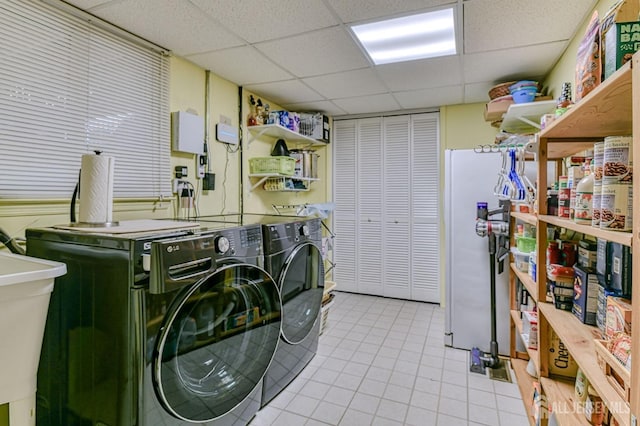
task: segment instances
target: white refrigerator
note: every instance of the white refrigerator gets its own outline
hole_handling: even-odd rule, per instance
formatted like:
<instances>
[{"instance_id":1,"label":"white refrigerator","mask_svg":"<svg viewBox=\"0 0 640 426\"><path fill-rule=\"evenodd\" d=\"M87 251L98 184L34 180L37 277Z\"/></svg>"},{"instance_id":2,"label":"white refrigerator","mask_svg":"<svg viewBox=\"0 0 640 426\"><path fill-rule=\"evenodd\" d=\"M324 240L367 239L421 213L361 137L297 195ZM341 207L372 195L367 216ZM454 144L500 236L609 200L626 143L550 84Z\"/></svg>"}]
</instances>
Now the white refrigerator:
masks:
<instances>
[{"instance_id":1,"label":"white refrigerator","mask_svg":"<svg viewBox=\"0 0 640 426\"><path fill-rule=\"evenodd\" d=\"M476 153L472 148L467 150L445 150L445 224L446 244L445 257L445 345L466 350L477 347L482 351L489 352L491 337L490 272L488 238L478 236L475 231L476 213L476 202L487 202L489 210L499 208L499 200L494 194L494 188L498 180L498 174L502 167L502 153ZM505 259L503 271L500 275L496 264L496 330L499 353L505 355L509 354L509 327L510 323L509 300L509 257ZM535 162L526 162L525 173L534 185L537 172Z\"/></svg>"}]
</instances>

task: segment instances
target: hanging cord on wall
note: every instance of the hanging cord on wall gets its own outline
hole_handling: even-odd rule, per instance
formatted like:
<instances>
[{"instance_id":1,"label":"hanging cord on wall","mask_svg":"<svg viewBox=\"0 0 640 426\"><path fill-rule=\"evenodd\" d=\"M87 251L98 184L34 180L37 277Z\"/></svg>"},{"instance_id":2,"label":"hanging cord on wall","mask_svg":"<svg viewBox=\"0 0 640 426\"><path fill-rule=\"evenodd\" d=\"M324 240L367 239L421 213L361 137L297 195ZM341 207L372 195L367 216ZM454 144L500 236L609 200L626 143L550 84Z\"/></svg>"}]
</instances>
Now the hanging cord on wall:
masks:
<instances>
[{"instance_id":1,"label":"hanging cord on wall","mask_svg":"<svg viewBox=\"0 0 640 426\"><path fill-rule=\"evenodd\" d=\"M189 200L188 219L194 218L199 216L198 200L199 196L194 186L191 182L187 182L187 185L190 190L188 196L189 196ZM191 215L191 210L193 207L194 216ZM197 185L200 186L200 183Z\"/></svg>"}]
</instances>

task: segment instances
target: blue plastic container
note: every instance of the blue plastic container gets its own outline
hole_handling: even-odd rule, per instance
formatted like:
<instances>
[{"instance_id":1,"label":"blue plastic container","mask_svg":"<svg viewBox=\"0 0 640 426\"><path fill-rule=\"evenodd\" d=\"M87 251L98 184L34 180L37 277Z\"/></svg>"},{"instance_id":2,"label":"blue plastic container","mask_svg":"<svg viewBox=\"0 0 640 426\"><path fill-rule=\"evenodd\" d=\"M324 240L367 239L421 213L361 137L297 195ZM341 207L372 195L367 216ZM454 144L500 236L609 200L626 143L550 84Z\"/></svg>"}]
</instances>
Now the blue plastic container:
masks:
<instances>
[{"instance_id":1,"label":"blue plastic container","mask_svg":"<svg viewBox=\"0 0 640 426\"><path fill-rule=\"evenodd\" d=\"M533 102L535 98L537 92L535 87L531 87L529 86L515 91L511 93L513 100L515 104L522 103Z\"/></svg>"}]
</instances>

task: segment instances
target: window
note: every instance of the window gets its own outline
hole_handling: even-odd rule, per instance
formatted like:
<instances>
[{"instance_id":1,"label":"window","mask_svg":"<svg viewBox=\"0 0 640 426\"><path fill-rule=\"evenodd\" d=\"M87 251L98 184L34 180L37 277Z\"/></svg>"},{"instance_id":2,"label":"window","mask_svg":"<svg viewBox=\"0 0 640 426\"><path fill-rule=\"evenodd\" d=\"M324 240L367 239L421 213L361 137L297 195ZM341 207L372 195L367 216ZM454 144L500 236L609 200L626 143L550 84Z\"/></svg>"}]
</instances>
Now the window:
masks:
<instances>
[{"instance_id":1,"label":"window","mask_svg":"<svg viewBox=\"0 0 640 426\"><path fill-rule=\"evenodd\" d=\"M170 194L169 60L165 55L117 36L69 14L40 3L4 0L0 4L0 48L3 58L0 62L0 159L0 198L23 199L70 198L78 178L82 154L98 150L115 158L114 198L144 198Z\"/></svg>"}]
</instances>

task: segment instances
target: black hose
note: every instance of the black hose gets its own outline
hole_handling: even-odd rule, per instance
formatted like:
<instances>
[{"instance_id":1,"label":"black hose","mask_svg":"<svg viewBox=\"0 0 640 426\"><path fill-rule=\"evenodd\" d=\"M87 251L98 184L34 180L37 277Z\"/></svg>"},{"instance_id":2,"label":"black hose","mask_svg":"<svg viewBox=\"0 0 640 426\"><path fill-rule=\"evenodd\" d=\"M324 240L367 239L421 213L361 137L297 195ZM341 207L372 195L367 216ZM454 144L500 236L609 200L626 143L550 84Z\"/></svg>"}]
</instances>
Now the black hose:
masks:
<instances>
[{"instance_id":1,"label":"black hose","mask_svg":"<svg viewBox=\"0 0 640 426\"><path fill-rule=\"evenodd\" d=\"M4 245L13 253L22 255L27 254L23 247L18 244L15 240L7 234L4 230L0 229L0 242Z\"/></svg>"}]
</instances>

